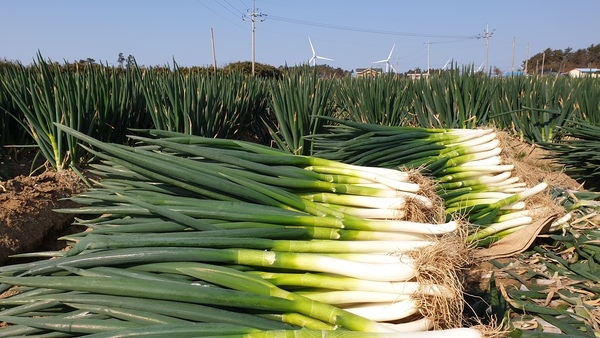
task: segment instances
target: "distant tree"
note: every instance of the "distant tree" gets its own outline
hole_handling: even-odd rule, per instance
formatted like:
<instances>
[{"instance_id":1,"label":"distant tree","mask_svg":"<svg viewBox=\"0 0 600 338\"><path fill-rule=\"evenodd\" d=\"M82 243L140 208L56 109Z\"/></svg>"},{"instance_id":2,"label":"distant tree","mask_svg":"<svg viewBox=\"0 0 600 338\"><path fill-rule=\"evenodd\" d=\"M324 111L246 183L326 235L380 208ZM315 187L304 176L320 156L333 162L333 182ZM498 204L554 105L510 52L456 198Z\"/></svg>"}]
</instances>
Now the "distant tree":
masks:
<instances>
[{"instance_id":1,"label":"distant tree","mask_svg":"<svg viewBox=\"0 0 600 338\"><path fill-rule=\"evenodd\" d=\"M535 54L531 58L527 60L529 72L537 66L541 68L543 59L543 69L544 73L551 72L565 72L571 69L585 67L596 68L600 68L600 45L591 44L588 48L575 50L573 48L569 47L563 50L558 49L554 50L549 48L545 49L542 53ZM525 62L524 60L522 67L525 68ZM540 73L543 70L539 69Z\"/></svg>"},{"instance_id":2,"label":"distant tree","mask_svg":"<svg viewBox=\"0 0 600 338\"><path fill-rule=\"evenodd\" d=\"M118 55L118 58L117 63L119 64L119 68L123 68L124 63L126 60L123 53L121 51Z\"/></svg>"},{"instance_id":3,"label":"distant tree","mask_svg":"<svg viewBox=\"0 0 600 338\"><path fill-rule=\"evenodd\" d=\"M494 66L493 69L493 74L497 76L501 76L502 75L502 71L496 66Z\"/></svg>"},{"instance_id":4,"label":"distant tree","mask_svg":"<svg viewBox=\"0 0 600 338\"><path fill-rule=\"evenodd\" d=\"M259 77L268 78L280 78L282 74L281 70L273 66L265 64L255 62L255 76ZM249 61L244 61L242 62L237 62L226 65L223 69L226 73L233 72L240 72L246 75L252 75L252 63Z\"/></svg>"},{"instance_id":5,"label":"distant tree","mask_svg":"<svg viewBox=\"0 0 600 338\"><path fill-rule=\"evenodd\" d=\"M80 59L77 63L82 64L95 64L95 59L91 58L87 57L89 58L84 59Z\"/></svg>"},{"instance_id":6,"label":"distant tree","mask_svg":"<svg viewBox=\"0 0 600 338\"><path fill-rule=\"evenodd\" d=\"M128 68L134 66L136 63L135 57L133 55L129 54L127 57L126 62L126 67Z\"/></svg>"}]
</instances>

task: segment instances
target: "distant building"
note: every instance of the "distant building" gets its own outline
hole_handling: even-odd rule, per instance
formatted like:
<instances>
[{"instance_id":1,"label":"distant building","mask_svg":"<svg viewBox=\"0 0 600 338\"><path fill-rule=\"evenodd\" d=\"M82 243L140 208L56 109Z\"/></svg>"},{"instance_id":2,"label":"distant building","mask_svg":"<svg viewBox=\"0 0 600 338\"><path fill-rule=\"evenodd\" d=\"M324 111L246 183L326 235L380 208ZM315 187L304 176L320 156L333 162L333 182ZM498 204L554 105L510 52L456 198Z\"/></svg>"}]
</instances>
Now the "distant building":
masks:
<instances>
[{"instance_id":1,"label":"distant building","mask_svg":"<svg viewBox=\"0 0 600 338\"><path fill-rule=\"evenodd\" d=\"M357 78L366 77L375 77L375 76L383 74L383 69L381 68L358 68L353 72L352 76Z\"/></svg>"},{"instance_id":2,"label":"distant building","mask_svg":"<svg viewBox=\"0 0 600 338\"><path fill-rule=\"evenodd\" d=\"M429 78L429 74L427 73L410 73L406 75L408 76L407 77L413 80L415 80L423 78Z\"/></svg>"},{"instance_id":3,"label":"distant building","mask_svg":"<svg viewBox=\"0 0 600 338\"><path fill-rule=\"evenodd\" d=\"M567 73L570 77L582 77L587 76L596 77L600 77L600 69L596 68L577 68L573 69Z\"/></svg>"},{"instance_id":4,"label":"distant building","mask_svg":"<svg viewBox=\"0 0 600 338\"><path fill-rule=\"evenodd\" d=\"M503 74L504 77L517 76L525 76L526 74L525 72L521 71L508 71Z\"/></svg>"}]
</instances>

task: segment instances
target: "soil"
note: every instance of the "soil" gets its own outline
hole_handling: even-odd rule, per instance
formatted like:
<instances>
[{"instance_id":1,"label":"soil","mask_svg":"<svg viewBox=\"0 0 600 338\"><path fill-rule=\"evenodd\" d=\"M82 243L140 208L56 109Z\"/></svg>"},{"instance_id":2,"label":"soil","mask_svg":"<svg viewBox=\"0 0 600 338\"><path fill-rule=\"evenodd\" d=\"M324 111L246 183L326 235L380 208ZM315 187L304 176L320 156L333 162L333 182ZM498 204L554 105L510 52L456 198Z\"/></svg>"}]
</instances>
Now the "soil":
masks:
<instances>
[{"instance_id":1,"label":"soil","mask_svg":"<svg viewBox=\"0 0 600 338\"><path fill-rule=\"evenodd\" d=\"M8 166L16 176L10 180L0 181L0 265L10 263L8 256L15 254L38 251L59 250L65 247L65 243L57 240L60 235L85 230L72 226L74 215L57 213L54 209L70 208L78 206L73 202L68 200L70 196L85 191L87 187L79 177L71 170L56 171L46 168L40 173L33 175L27 174L34 158L28 156L17 158L13 157L0 164L0 169ZM581 185L563 173L557 170L555 165L544 158L545 151L499 132L504 161L515 165L514 173L530 186L544 181L551 186L558 186L576 190L580 190Z\"/></svg>"},{"instance_id":2,"label":"soil","mask_svg":"<svg viewBox=\"0 0 600 338\"><path fill-rule=\"evenodd\" d=\"M28 173L34 158L28 155L8 159L1 168L16 175L13 179L0 181L0 265L9 264L14 260L8 257L15 254L40 251L62 250L65 246L65 242L57 240L59 236L84 230L72 225L75 215L58 213L55 209L72 208L79 205L67 199L75 194L85 191L87 187L79 177L71 170L65 170L57 171L42 167L41 173L30 175Z\"/></svg>"}]
</instances>

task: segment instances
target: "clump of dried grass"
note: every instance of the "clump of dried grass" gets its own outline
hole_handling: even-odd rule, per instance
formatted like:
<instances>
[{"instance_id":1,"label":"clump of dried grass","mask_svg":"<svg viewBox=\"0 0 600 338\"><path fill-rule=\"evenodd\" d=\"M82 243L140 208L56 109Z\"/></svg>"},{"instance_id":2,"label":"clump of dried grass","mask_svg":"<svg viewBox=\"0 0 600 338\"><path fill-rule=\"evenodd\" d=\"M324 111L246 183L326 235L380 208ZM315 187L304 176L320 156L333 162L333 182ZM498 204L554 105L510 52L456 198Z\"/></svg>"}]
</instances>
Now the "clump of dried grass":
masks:
<instances>
[{"instance_id":1,"label":"clump of dried grass","mask_svg":"<svg viewBox=\"0 0 600 338\"><path fill-rule=\"evenodd\" d=\"M461 327L464 321L463 317L464 299L463 277L464 269L472 264L473 258L470 247L466 242L466 231L464 227L460 227L457 231L442 236L436 239L436 243L408 254L414 258L417 271L416 280L424 291L432 285L437 285L445 291L438 295L432 295L425 291L417 293L415 299L423 316L432 320L433 329L441 329Z\"/></svg>"},{"instance_id":2,"label":"clump of dried grass","mask_svg":"<svg viewBox=\"0 0 600 338\"><path fill-rule=\"evenodd\" d=\"M406 220L414 222L429 223L441 223L445 222L446 214L442 199L438 194L436 190L436 182L431 178L425 176L417 169L407 170L411 183L419 184L420 190L418 194L427 198L432 202L432 208L424 208L420 202L408 198L405 207L404 206Z\"/></svg>"}]
</instances>

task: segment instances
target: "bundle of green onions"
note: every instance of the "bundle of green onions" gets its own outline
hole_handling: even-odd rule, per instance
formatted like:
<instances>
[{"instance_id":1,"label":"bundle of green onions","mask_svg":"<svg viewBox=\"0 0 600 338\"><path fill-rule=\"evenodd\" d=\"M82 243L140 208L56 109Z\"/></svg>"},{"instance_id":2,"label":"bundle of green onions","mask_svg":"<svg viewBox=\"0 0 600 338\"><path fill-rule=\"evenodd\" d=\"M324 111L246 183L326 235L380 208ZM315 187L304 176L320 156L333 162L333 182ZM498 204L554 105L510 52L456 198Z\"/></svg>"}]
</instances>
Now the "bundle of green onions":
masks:
<instances>
[{"instance_id":1,"label":"bundle of green onions","mask_svg":"<svg viewBox=\"0 0 600 338\"><path fill-rule=\"evenodd\" d=\"M315 152L315 156L351 164L389 168L418 169L437 183L437 192L442 199L448 218L460 218L471 224L470 235L467 240L480 246L488 245L509 234L524 227L532 222L534 213L526 208L524 200L545 190L548 185L543 182L530 188L511 173L515 166L502 163L500 143L494 129L441 129L379 125L349 121L328 117L319 117L333 122L329 127L330 133L310 136Z\"/></svg>"},{"instance_id":2,"label":"bundle of green onions","mask_svg":"<svg viewBox=\"0 0 600 338\"><path fill-rule=\"evenodd\" d=\"M65 336L87 334L92 337L159 336L163 335L233 337L390 337L419 336L415 330L480 337L480 330L460 327L463 300L458 272L469 258L466 244L455 234L458 222L445 220L438 206L406 172L344 164L314 157L296 156L246 142L205 138L152 130L143 131L157 138L131 137L141 143L135 147L102 143L64 126L58 127L93 147L88 150L105 161L94 168L102 178L95 188L72 198L84 206L58 211L97 217L78 221L91 231L64 237L73 243L70 251L23 254L51 259L0 267L0 280L5 297L1 299L0 319L12 325L0 329L0 336L53 334ZM408 211L408 205L418 206L423 212Z\"/></svg>"}]
</instances>

